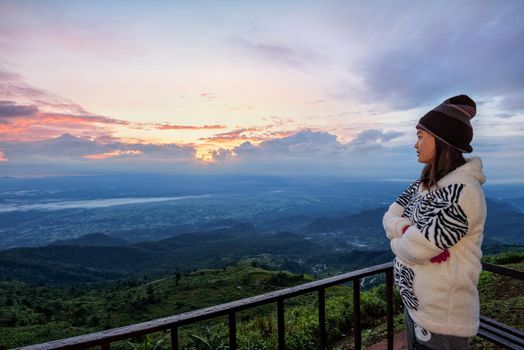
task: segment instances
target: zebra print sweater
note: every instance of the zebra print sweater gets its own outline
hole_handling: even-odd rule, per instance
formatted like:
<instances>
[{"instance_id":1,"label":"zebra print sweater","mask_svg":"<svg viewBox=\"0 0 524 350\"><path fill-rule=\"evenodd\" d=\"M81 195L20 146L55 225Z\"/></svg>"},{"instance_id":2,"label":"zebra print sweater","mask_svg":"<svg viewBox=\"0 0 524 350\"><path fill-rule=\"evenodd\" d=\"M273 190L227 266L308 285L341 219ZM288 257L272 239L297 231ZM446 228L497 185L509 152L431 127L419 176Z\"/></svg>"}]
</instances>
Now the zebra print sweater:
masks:
<instances>
[{"instance_id":1,"label":"zebra print sweater","mask_svg":"<svg viewBox=\"0 0 524 350\"><path fill-rule=\"evenodd\" d=\"M466 158L466 163L445 176L429 191L422 188L418 180L412 183L390 206L383 219L383 223L386 234L390 240L391 248L396 257L394 263L394 281L400 292L404 304L413 320L422 327L434 333L467 337L475 335L478 331L479 319L479 303L477 285L481 267L480 259L482 255L481 247L486 216L486 202L481 185L485 182L481 159L477 157ZM430 259L442 253L446 248L450 254L448 259L441 263L432 263ZM402 228L406 225L411 225L403 235Z\"/></svg>"}]
</instances>

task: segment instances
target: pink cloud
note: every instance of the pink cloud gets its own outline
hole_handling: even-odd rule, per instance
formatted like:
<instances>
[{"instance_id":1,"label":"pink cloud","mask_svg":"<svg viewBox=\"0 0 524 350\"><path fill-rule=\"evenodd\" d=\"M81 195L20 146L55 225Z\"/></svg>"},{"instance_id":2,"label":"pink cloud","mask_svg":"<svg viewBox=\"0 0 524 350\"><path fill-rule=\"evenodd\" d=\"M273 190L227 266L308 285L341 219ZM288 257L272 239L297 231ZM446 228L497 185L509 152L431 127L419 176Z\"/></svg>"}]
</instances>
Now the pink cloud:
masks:
<instances>
[{"instance_id":1,"label":"pink cloud","mask_svg":"<svg viewBox=\"0 0 524 350\"><path fill-rule=\"evenodd\" d=\"M229 132L221 133L215 135L210 137L199 139L205 141L219 143L227 143L233 141L247 141L247 140L256 142L274 139L288 136L294 133L296 131L277 131L267 130L274 125L268 125L266 126L256 127L240 128Z\"/></svg>"},{"instance_id":2,"label":"pink cloud","mask_svg":"<svg viewBox=\"0 0 524 350\"><path fill-rule=\"evenodd\" d=\"M205 92L206 93L201 93L200 96L205 98L205 99L209 101L212 100L217 99L217 97L215 93Z\"/></svg>"},{"instance_id":3,"label":"pink cloud","mask_svg":"<svg viewBox=\"0 0 524 350\"><path fill-rule=\"evenodd\" d=\"M22 75L0 70L0 99L26 104L36 105L41 111L52 112L59 112L77 114L91 114L79 105L62 97L55 95L44 90L33 87L24 82Z\"/></svg>"},{"instance_id":4,"label":"pink cloud","mask_svg":"<svg viewBox=\"0 0 524 350\"><path fill-rule=\"evenodd\" d=\"M31 115L35 114L38 110L37 106L32 106L18 105L11 101L0 101L0 118L9 118L23 116Z\"/></svg>"},{"instance_id":5,"label":"pink cloud","mask_svg":"<svg viewBox=\"0 0 524 350\"><path fill-rule=\"evenodd\" d=\"M201 126L181 125L160 124L158 124L154 126L157 127L155 128L162 130L182 130L186 129L190 130L207 129L224 129L228 127L225 125L205 125Z\"/></svg>"},{"instance_id":6,"label":"pink cloud","mask_svg":"<svg viewBox=\"0 0 524 350\"><path fill-rule=\"evenodd\" d=\"M138 150L118 150L110 152L96 154L86 155L82 156L83 158L95 160L107 159L124 155L138 155L142 154L142 152Z\"/></svg>"},{"instance_id":7,"label":"pink cloud","mask_svg":"<svg viewBox=\"0 0 524 350\"><path fill-rule=\"evenodd\" d=\"M256 107L250 106L239 106L237 107L231 107L226 110L226 112L233 112L243 110L252 110Z\"/></svg>"},{"instance_id":8,"label":"pink cloud","mask_svg":"<svg viewBox=\"0 0 524 350\"><path fill-rule=\"evenodd\" d=\"M54 137L67 133L78 135L88 133L93 137L102 136L112 132L111 127L117 125L127 125L129 122L104 117L96 116L68 115L70 114L37 112L24 115L19 115L15 117L5 117L0 125L0 140L15 142L13 141L25 142L48 139ZM19 111L23 111L23 108L18 108ZM34 110L28 109L29 113ZM12 106L10 109L15 110Z\"/></svg>"},{"instance_id":9,"label":"pink cloud","mask_svg":"<svg viewBox=\"0 0 524 350\"><path fill-rule=\"evenodd\" d=\"M219 124L207 125L179 125L166 123L160 124L131 122L94 114L87 111L81 106L73 102L43 90L28 85L20 75L0 70L0 141L25 142L54 138L66 133L72 135L111 142L123 139L117 136L117 130L122 131L123 128L148 131L152 129L161 130L210 130L227 129L226 125ZM212 93L202 93L201 97L212 99L217 97ZM133 141L140 143L144 142L143 139Z\"/></svg>"}]
</instances>

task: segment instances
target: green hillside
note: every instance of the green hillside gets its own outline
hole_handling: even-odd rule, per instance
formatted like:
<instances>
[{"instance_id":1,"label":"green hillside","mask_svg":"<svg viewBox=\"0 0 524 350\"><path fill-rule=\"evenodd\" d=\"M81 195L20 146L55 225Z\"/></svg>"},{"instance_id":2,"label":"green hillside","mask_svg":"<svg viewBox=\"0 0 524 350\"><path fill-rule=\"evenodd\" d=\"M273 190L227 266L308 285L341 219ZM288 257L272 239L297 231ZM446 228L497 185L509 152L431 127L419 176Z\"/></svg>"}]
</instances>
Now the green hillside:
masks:
<instances>
[{"instance_id":1,"label":"green hillside","mask_svg":"<svg viewBox=\"0 0 524 350\"><path fill-rule=\"evenodd\" d=\"M38 287L15 281L0 282L0 347L7 348L52 340L159 318L247 297L311 281L313 277L277 271L270 271L257 267L263 259L243 261L235 265L219 270L201 270L185 275L180 274L152 281L135 280L116 283L112 286L87 289L72 287L63 288L42 286ZM276 342L276 320L274 316L275 305L270 305L239 314L239 340L246 343ZM316 295L310 295L291 299L286 302L286 315L293 326L287 328L290 332L289 341L303 339L308 341L316 331ZM329 313L328 324L333 340L341 337L340 329L349 328L351 320L351 288L342 286L329 289L327 307ZM184 341L189 345L191 333L207 339L223 339L226 343L227 335L223 320L216 320L189 327L182 333ZM369 321L374 324L372 313L382 316L386 304L366 293L363 297L364 305L375 305L369 309ZM266 264L271 263L272 257L266 257ZM308 337L298 336L308 331ZM380 288L374 293L384 293Z\"/></svg>"},{"instance_id":2,"label":"green hillside","mask_svg":"<svg viewBox=\"0 0 524 350\"><path fill-rule=\"evenodd\" d=\"M52 245L43 247L17 248L0 252L0 280L12 279L32 284L61 285L96 284L112 282L127 278L134 278L146 275L159 278L180 272L228 266L249 257L270 254L278 259L271 264L270 269L286 270L296 273L306 273L321 276L334 274L366 266L372 263L381 263L392 260L391 251L349 251L344 249L334 252L331 248L314 243L303 237L294 233L254 234L250 225L238 225L231 228L180 235L160 241L151 241L122 246L62 245Z\"/></svg>"},{"instance_id":3,"label":"green hillside","mask_svg":"<svg viewBox=\"0 0 524 350\"><path fill-rule=\"evenodd\" d=\"M75 287L61 288L31 286L21 282L9 281L0 282L0 343L2 347L11 347L46 341L144 321L180 313L275 290L280 288L311 281L311 277L270 271L255 267L249 262L244 262L221 270L202 270L184 275L180 274L150 282L138 280L123 281L106 288L84 289Z\"/></svg>"}]
</instances>

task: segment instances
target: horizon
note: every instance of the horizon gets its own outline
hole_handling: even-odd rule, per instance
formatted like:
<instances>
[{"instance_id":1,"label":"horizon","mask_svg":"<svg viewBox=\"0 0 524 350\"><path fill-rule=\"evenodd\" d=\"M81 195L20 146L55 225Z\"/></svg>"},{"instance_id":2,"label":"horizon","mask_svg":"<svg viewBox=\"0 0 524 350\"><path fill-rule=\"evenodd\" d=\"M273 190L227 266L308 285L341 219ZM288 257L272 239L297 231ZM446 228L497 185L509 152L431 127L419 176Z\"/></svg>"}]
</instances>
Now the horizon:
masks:
<instances>
[{"instance_id":1,"label":"horizon","mask_svg":"<svg viewBox=\"0 0 524 350\"><path fill-rule=\"evenodd\" d=\"M423 167L415 160L416 120L447 98L465 92L477 102L477 114L473 119L473 154L482 158L489 183L524 183L524 47L514 44L524 41L524 3L517 1L404 2L400 4L382 1L377 4L337 1L318 3L296 1L240 4L233 2L172 3L160 1L144 3L112 2L0 1L0 175L13 177L84 176L148 172L162 174L256 175L334 177L353 179L414 179Z\"/></svg>"}]
</instances>

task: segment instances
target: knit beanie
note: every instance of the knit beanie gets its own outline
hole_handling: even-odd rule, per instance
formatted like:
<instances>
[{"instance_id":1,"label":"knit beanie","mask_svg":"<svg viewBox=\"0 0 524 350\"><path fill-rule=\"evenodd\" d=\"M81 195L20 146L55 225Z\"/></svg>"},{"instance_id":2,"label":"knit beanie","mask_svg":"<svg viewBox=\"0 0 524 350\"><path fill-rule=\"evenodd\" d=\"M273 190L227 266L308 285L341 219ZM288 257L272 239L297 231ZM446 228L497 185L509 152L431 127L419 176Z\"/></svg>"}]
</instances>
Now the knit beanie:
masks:
<instances>
[{"instance_id":1,"label":"knit beanie","mask_svg":"<svg viewBox=\"0 0 524 350\"><path fill-rule=\"evenodd\" d=\"M466 95L458 95L448 99L424 115L418 122L417 128L426 131L447 144L452 146L461 151L469 154L473 150L470 145L473 135L473 130L470 120L476 115L476 104L471 98Z\"/></svg>"}]
</instances>

